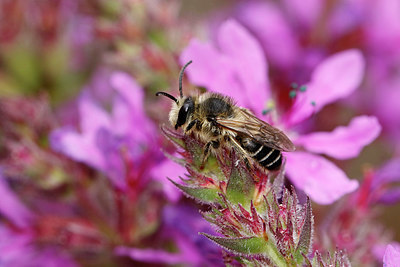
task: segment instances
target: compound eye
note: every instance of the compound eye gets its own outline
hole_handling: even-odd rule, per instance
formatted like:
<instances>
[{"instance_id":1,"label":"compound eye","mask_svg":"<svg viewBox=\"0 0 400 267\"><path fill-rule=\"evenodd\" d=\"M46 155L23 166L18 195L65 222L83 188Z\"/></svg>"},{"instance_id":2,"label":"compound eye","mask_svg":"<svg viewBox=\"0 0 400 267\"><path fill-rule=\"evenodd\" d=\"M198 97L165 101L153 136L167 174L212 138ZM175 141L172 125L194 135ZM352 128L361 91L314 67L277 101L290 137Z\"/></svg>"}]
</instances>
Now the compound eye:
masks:
<instances>
[{"instance_id":1,"label":"compound eye","mask_svg":"<svg viewBox=\"0 0 400 267\"><path fill-rule=\"evenodd\" d=\"M189 115L193 112L194 108L194 104L191 98L189 98L185 100L184 104L179 111L178 116L177 122L175 126L175 130L176 129L186 123L188 116Z\"/></svg>"}]
</instances>

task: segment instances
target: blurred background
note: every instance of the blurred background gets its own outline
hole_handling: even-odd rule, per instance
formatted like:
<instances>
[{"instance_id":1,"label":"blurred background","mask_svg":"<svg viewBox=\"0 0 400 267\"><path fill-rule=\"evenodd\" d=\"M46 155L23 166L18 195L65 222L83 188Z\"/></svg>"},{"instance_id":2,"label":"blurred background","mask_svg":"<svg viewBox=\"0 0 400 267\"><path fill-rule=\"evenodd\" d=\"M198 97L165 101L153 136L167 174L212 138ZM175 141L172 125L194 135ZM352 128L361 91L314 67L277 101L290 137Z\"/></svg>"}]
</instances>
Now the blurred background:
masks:
<instances>
[{"instance_id":1,"label":"blurred background","mask_svg":"<svg viewBox=\"0 0 400 267\"><path fill-rule=\"evenodd\" d=\"M366 67L361 86L348 97L325 107L311 118L306 127L315 131L330 131L339 125L346 125L353 116L364 114L376 116L382 128L379 137L354 158L345 160L330 159L351 178L361 181L357 201L363 198L363 213L358 220L366 225L356 229L349 227L347 232L336 237L345 243L377 245L400 240L400 208L397 204L400 197L400 158L400 2L396 0L373 1L365 0L204 1L186 0L0 0L0 232L0 266L13 266L214 266L223 265L224 252L198 233L214 231L198 213L200 206L185 198L166 178L184 177L184 168L165 157L164 152L175 153L175 148L160 134L159 125L168 122L169 100L155 98L155 91L166 91L177 96L181 53L193 38L208 41L217 39L217 27L228 18L237 20L260 43L268 63L268 77L272 93L282 110L289 109L293 84L306 84L315 66L331 55L352 48L359 49L364 56ZM335 216L349 202L355 203L354 198L349 197L330 205L313 204L316 225ZM356 247L353 254L359 264L363 255L372 249L379 255L379 248ZM369 258L366 263L374 267L379 260ZM185 79L187 91L195 88ZM373 238L359 232L374 232Z\"/></svg>"}]
</instances>

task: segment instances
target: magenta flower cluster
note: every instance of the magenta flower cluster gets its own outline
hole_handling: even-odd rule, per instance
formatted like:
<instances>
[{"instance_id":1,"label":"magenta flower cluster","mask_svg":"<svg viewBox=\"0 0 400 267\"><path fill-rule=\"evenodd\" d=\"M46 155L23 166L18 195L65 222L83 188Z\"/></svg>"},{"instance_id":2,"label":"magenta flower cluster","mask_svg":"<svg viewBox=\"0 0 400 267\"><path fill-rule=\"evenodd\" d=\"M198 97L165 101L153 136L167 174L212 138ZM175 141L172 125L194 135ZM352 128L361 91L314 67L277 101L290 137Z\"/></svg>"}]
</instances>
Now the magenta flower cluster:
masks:
<instances>
[{"instance_id":1,"label":"magenta flower cluster","mask_svg":"<svg viewBox=\"0 0 400 267\"><path fill-rule=\"evenodd\" d=\"M301 133L295 130L298 125L328 104L350 95L359 86L363 76L365 63L362 54L356 50L350 50L335 54L319 64L311 74L311 81L303 85L304 91L300 91L295 98L290 109L284 113L273 116L265 116L262 112L270 106L272 93L268 79L268 66L260 44L245 28L235 21L230 20L222 24L218 32L218 43L214 45L193 40L182 54L181 61L186 62L192 58L194 62L193 67L188 70L189 79L195 84L233 97L239 105L249 108L255 112L258 116L283 129L291 138L299 149L295 152L285 154L287 160L286 169L289 177L296 187L303 190L315 201L322 204L330 204L345 194L356 190L358 186L357 181L349 179L345 173L331 162L318 154L324 154L341 160L356 157L365 145L369 144L379 135L381 128L376 118L372 116L360 116L352 119L347 127L340 126L331 132L323 132ZM275 110L282 110L274 105Z\"/></svg>"},{"instance_id":2,"label":"magenta flower cluster","mask_svg":"<svg viewBox=\"0 0 400 267\"><path fill-rule=\"evenodd\" d=\"M34 1L5 1L0 4L0 63L0 266L92 266L101 263L107 265L206 266L296 263L323 266L347 266L351 264L363 266L400 266L400 246L395 214L383 224L379 216L387 205L397 205L400 200L400 75L400 0L371 1L367 0L339 1L297 0L233 1L220 8L216 1L212 12L203 11L205 20L178 15L194 11L182 1L87 1L45 0L38 3ZM175 96L180 66L193 61L183 75L184 95L207 90L232 97L238 106L248 108L259 118L282 130L296 146L296 152L283 152L284 162L280 172L265 172L242 163L239 152L225 145L200 166L203 144L193 136L171 130L166 126L170 107L167 99L155 98L155 91L164 90ZM197 203L183 196L192 197Z\"/></svg>"},{"instance_id":3,"label":"magenta flower cluster","mask_svg":"<svg viewBox=\"0 0 400 267\"><path fill-rule=\"evenodd\" d=\"M177 177L183 173L183 169L178 165L170 161L166 161L158 145L157 127L147 116L144 109L144 91L128 74L120 72L112 73L108 75L101 71L98 75L107 75L103 77L97 77L93 84L84 89L78 101L78 109L80 120L80 132L70 127L64 127L53 132L51 139L53 148L78 161L83 162L105 174L115 187L125 192L129 191L129 185L133 180L142 179L146 180L149 175L160 170L165 174L171 177ZM166 196L173 201L178 201L180 193L176 189L159 177L164 186ZM107 112L105 107L111 104L111 113ZM101 91L97 88L95 84L103 84ZM148 163L149 158L152 163Z\"/></svg>"}]
</instances>

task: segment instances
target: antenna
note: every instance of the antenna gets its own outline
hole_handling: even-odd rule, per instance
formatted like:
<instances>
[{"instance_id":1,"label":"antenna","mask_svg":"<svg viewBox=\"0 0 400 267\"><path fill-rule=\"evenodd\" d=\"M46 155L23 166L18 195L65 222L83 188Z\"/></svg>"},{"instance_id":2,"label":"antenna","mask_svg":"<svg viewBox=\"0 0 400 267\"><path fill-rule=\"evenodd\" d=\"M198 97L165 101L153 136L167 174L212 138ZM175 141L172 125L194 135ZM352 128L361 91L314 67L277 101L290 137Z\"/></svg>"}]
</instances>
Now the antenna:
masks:
<instances>
[{"instance_id":1,"label":"antenna","mask_svg":"<svg viewBox=\"0 0 400 267\"><path fill-rule=\"evenodd\" d=\"M182 86L182 81L184 72L188 65L189 65L193 62L192 61L191 59L190 61L186 63L183 67L180 72L179 79L179 87L180 97L183 97Z\"/></svg>"},{"instance_id":2,"label":"antenna","mask_svg":"<svg viewBox=\"0 0 400 267\"><path fill-rule=\"evenodd\" d=\"M178 100L173 96L165 92L158 92L157 91L156 96L159 96L160 94L165 96L171 99L178 104Z\"/></svg>"}]
</instances>

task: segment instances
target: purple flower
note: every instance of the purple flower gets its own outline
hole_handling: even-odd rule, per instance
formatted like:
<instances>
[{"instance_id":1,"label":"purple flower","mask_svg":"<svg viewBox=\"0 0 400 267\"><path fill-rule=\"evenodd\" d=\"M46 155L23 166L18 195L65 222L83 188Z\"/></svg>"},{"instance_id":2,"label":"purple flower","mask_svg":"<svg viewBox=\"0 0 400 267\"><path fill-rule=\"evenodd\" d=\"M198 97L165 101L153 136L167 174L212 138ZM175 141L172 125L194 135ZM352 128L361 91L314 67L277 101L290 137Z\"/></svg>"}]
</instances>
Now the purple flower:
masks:
<instances>
[{"instance_id":1,"label":"purple flower","mask_svg":"<svg viewBox=\"0 0 400 267\"><path fill-rule=\"evenodd\" d=\"M30 225L35 215L27 208L25 206L14 193L9 187L2 173L0 173L0 194L2 197L2 201L0 201L0 213L13 223L16 226L20 228L24 228Z\"/></svg>"},{"instance_id":2,"label":"purple flower","mask_svg":"<svg viewBox=\"0 0 400 267\"><path fill-rule=\"evenodd\" d=\"M363 48L368 64L366 79L364 83L365 90L356 94L359 100L356 104L360 110L368 112L377 116L383 127L383 133L385 137L399 153L400 149L399 135L400 111L397 99L400 97L400 92L399 88L400 82L398 74L396 70L400 63L400 50L398 45L400 38L400 2L395 0L368 2L363 0L361 1L354 1L345 5L341 5L340 12L336 12L331 20L340 21L338 20L346 21L347 26L342 29L340 33L344 36L355 29L361 29L363 36L361 47ZM349 9L354 13L349 16ZM357 13L357 17L352 15ZM347 15L347 20L343 18Z\"/></svg>"},{"instance_id":3,"label":"purple flower","mask_svg":"<svg viewBox=\"0 0 400 267\"><path fill-rule=\"evenodd\" d=\"M259 39L260 43L259 45L266 53L268 60L272 63L284 68L291 67L295 62L301 48L295 38L296 34L295 30L290 28L290 24L286 20L283 13L273 3L252 1L252 2L243 3L237 7L238 13L237 18L244 26L249 28L255 33L255 37ZM306 8L307 4L301 2L301 6ZM307 18L310 14L309 10L307 10Z\"/></svg>"},{"instance_id":4,"label":"purple flower","mask_svg":"<svg viewBox=\"0 0 400 267\"><path fill-rule=\"evenodd\" d=\"M45 266L53 266L68 267L77 265L68 256L63 254L60 250L55 247L47 246L40 247L35 244L35 216L33 212L26 207L8 185L4 176L0 173L0 192L2 199L0 206L0 214L10 223L15 227L10 227L10 225L2 223L0 225L0 266Z\"/></svg>"},{"instance_id":5,"label":"purple flower","mask_svg":"<svg viewBox=\"0 0 400 267\"><path fill-rule=\"evenodd\" d=\"M399 106L396 100L400 97L399 82L397 70L400 63L400 50L398 45L400 38L400 2L395 0L379 1L367 1L363 0L351 1L342 1L331 6L328 2L315 1L285 0L280 3L259 1L244 2L235 8L233 14L259 41L270 62L271 69L279 79L289 79L289 81L303 82L307 80L308 70L313 68L334 50L359 47L363 52L367 66L363 89L353 94L351 105L359 109L359 113L373 114L377 116L383 128L383 136L391 143L398 154L400 150L399 127L400 117Z\"/></svg>"},{"instance_id":6,"label":"purple flower","mask_svg":"<svg viewBox=\"0 0 400 267\"><path fill-rule=\"evenodd\" d=\"M163 221L164 225L162 229L162 233L174 241L179 251L174 253L158 249L142 249L120 246L115 249L116 255L123 256L127 256L135 260L151 263L178 264L188 264L191 266L224 266L222 262L220 250L218 246L208 240L202 235L196 233L203 232L212 234L216 234L211 228L210 224L203 219L201 217L197 210L191 207L183 205L177 205L175 206L167 206L163 212Z\"/></svg>"},{"instance_id":7,"label":"purple flower","mask_svg":"<svg viewBox=\"0 0 400 267\"><path fill-rule=\"evenodd\" d=\"M48 247L41 248L33 244L34 236L31 231L16 231L9 228L2 224L0 224L0 266L17 266L22 267L35 266L52 267L56 266L63 267L71 267L78 266L70 257L56 248Z\"/></svg>"},{"instance_id":8,"label":"purple flower","mask_svg":"<svg viewBox=\"0 0 400 267\"><path fill-rule=\"evenodd\" d=\"M216 45L209 43L202 43L193 39L181 55L181 64L193 59L193 64L187 71L189 79L195 84L206 87L209 91L216 91L233 97L239 105L251 109L257 116L282 129L289 135L298 148L298 151L285 154L287 159L286 170L290 179L299 189L303 190L315 201L321 204L330 204L345 194L354 191L358 186L358 181L350 180L345 173L331 162L316 153L321 153L339 159L349 159L357 156L364 146L373 141L380 134L380 126L376 118L371 116L360 116L353 119L347 127L340 126L331 132L318 132L303 134L298 131L300 124L328 104L348 96L357 89L363 77L365 64L362 54L357 50L349 50L332 55L317 65L311 74L311 80L297 91L297 95L289 110L280 116L271 111L267 116L262 116L262 112L274 107L269 86L266 60L262 48L256 39L242 26L234 20L229 20L220 26ZM282 113L283 108L277 106L278 110Z\"/></svg>"},{"instance_id":9,"label":"purple flower","mask_svg":"<svg viewBox=\"0 0 400 267\"><path fill-rule=\"evenodd\" d=\"M165 179L166 174L174 178L184 173L183 167L170 161L164 161L164 157L159 149L157 132L154 124L146 115L144 107L144 93L142 89L127 73L117 72L100 79L104 82L100 83L97 76L94 85L85 88L78 100L78 104L80 119L80 132L70 127L63 127L53 132L51 138L52 148L76 160L84 163L106 174L115 187L124 191L129 190L129 182L133 180L146 181L151 174L158 178L162 177L161 183L166 185L166 195L172 200L176 201L180 195L177 189L169 186L170 182ZM110 113L102 105L111 107ZM152 170L153 166L160 171Z\"/></svg>"},{"instance_id":10,"label":"purple flower","mask_svg":"<svg viewBox=\"0 0 400 267\"><path fill-rule=\"evenodd\" d=\"M395 243L387 245L384 256L383 257L383 266L386 267L394 267L399 266L400 262L400 246L398 243Z\"/></svg>"},{"instance_id":11,"label":"purple flower","mask_svg":"<svg viewBox=\"0 0 400 267\"><path fill-rule=\"evenodd\" d=\"M372 201L384 204L397 204L400 200L400 187L395 185L400 181L400 158L394 158L389 161L382 167L373 173L371 185L370 185L372 193L371 200Z\"/></svg>"},{"instance_id":12,"label":"purple flower","mask_svg":"<svg viewBox=\"0 0 400 267\"><path fill-rule=\"evenodd\" d=\"M268 77L268 65L265 59L259 44L248 32L235 21L231 20L222 25L218 31L217 44L203 43L195 39L191 41L188 47L182 52L181 59L181 63L185 63L192 59L194 63L188 69L187 74L191 82L197 85L205 87L210 90L225 93L234 97L238 105L252 108L257 115L261 115L265 108L264 103L270 96ZM252 88L260 88L256 91Z\"/></svg>"},{"instance_id":13,"label":"purple flower","mask_svg":"<svg viewBox=\"0 0 400 267\"><path fill-rule=\"evenodd\" d=\"M185 253L186 262L191 262L196 266L223 266L221 251L220 247L210 241L203 235L197 233L205 233L214 235L216 234L214 229L199 213L198 209L191 206L181 204L179 205L170 205L163 210L163 221L165 224L164 232L178 237L182 240L180 243L184 253Z\"/></svg>"}]
</instances>

